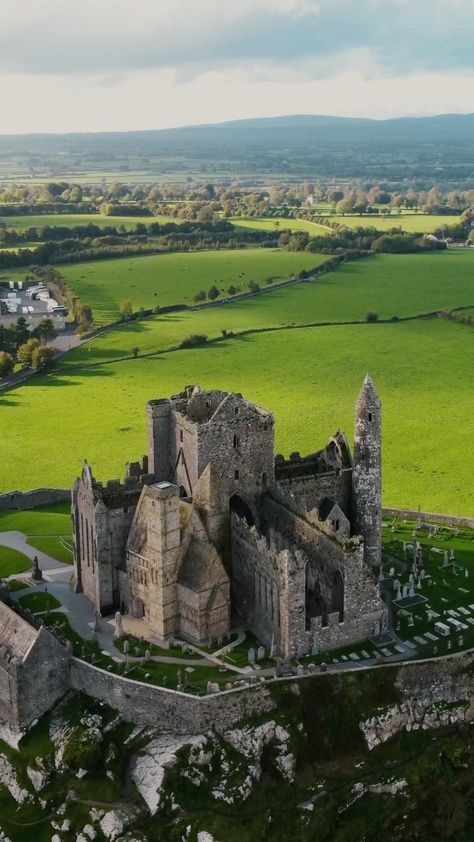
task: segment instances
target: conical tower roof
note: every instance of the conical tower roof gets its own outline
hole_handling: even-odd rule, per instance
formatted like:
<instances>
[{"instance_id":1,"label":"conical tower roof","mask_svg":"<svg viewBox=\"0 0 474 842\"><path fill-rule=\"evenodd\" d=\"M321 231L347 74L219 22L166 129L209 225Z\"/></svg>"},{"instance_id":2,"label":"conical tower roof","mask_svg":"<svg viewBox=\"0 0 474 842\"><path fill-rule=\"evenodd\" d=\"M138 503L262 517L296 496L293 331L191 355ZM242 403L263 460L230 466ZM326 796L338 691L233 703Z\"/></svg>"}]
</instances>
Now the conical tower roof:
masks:
<instances>
[{"instance_id":1,"label":"conical tower roof","mask_svg":"<svg viewBox=\"0 0 474 842\"><path fill-rule=\"evenodd\" d=\"M357 399L356 406L358 411L365 408L372 407L380 407L381 404L379 396L370 375L367 373Z\"/></svg>"}]
</instances>

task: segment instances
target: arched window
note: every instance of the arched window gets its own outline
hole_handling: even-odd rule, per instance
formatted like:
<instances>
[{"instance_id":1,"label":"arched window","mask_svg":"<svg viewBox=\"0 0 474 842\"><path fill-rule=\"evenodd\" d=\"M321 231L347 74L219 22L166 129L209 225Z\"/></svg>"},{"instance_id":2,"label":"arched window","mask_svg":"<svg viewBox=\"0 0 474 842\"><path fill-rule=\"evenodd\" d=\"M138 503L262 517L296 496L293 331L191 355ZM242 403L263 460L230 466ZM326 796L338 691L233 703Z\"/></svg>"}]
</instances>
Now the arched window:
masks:
<instances>
[{"instance_id":1,"label":"arched window","mask_svg":"<svg viewBox=\"0 0 474 842\"><path fill-rule=\"evenodd\" d=\"M267 474L268 473L264 472L262 474L261 480L262 478L262 486L265 487L267 486Z\"/></svg>"},{"instance_id":2,"label":"arched window","mask_svg":"<svg viewBox=\"0 0 474 842\"><path fill-rule=\"evenodd\" d=\"M240 443L238 435L234 435L233 440L233 446L234 448L238 448Z\"/></svg>"},{"instance_id":3,"label":"arched window","mask_svg":"<svg viewBox=\"0 0 474 842\"><path fill-rule=\"evenodd\" d=\"M368 414L368 418L369 422L372 422L373 420L372 412L369 412Z\"/></svg>"}]
</instances>

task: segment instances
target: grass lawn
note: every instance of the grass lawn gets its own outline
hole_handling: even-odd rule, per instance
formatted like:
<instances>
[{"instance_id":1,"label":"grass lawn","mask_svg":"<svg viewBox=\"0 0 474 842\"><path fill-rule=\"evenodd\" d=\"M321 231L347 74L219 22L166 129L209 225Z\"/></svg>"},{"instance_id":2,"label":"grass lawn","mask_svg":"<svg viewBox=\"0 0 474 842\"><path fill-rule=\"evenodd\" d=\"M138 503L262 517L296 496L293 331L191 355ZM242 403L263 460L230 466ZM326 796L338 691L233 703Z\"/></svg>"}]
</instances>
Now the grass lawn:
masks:
<instances>
[{"instance_id":1,"label":"grass lawn","mask_svg":"<svg viewBox=\"0 0 474 842\"><path fill-rule=\"evenodd\" d=\"M264 285L267 277L282 279L323 262L321 255L283 252L277 249L243 249L155 255L130 258L119 258L58 267L78 295L92 307L95 320L99 325L118 319L121 300L129 299L134 309L154 307L180 303L192 305L194 296L202 289L207 291L215 284L223 296L231 283L245 292L251 279Z\"/></svg>"},{"instance_id":2,"label":"grass lawn","mask_svg":"<svg viewBox=\"0 0 474 842\"><path fill-rule=\"evenodd\" d=\"M61 604L59 600L53 595L44 591L40 591L27 594L19 599L19 601L23 607L28 609L33 613L37 614L52 610L60 607Z\"/></svg>"},{"instance_id":3,"label":"grass lawn","mask_svg":"<svg viewBox=\"0 0 474 842\"><path fill-rule=\"evenodd\" d=\"M384 416L384 503L388 506L405 506L468 515L474 508L472 465L468 448L459 446L459 435L472 429L474 350L470 329L445 320L286 330L226 340L216 345L70 372L66 368L46 377L42 375L0 397L1 412L10 438L1 447L3 487L68 486L78 474L85 456L100 480L122 476L125 461L137 458L146 451L146 424L144 405L149 398L171 395L194 381L205 387L241 391L246 397L276 413L276 452L308 452L322 446L340 425L352 439L354 402L366 371L371 373L382 397ZM35 423L35 449L25 448L25 433ZM55 437L51 419L61 419L61 439ZM4 526L14 516L6 513L0 517L0 528ZM49 458L54 440L56 459Z\"/></svg>"},{"instance_id":4,"label":"grass lawn","mask_svg":"<svg viewBox=\"0 0 474 842\"><path fill-rule=\"evenodd\" d=\"M4 222L7 228L23 231L31 227L53 226L70 227L83 226L92 223L102 228L123 226L128 230L133 230L138 223L150 224L156 222L166 224L173 221L178 224L184 220L163 216L126 216L122 217L116 216L107 216L100 214L48 214L9 216L2 217L0 204L0 221Z\"/></svg>"},{"instance_id":5,"label":"grass lawn","mask_svg":"<svg viewBox=\"0 0 474 842\"><path fill-rule=\"evenodd\" d=\"M50 506L40 507L35 509L6 511L0 512L0 543L2 532L11 531L20 531L26 535L28 543L36 549L46 553L50 556L66 563L72 563L72 552L69 548L71 544L71 526L70 505L67 501Z\"/></svg>"},{"instance_id":6,"label":"grass lawn","mask_svg":"<svg viewBox=\"0 0 474 842\"><path fill-rule=\"evenodd\" d=\"M15 549L3 546L0 544L0 577L4 578L12 575L21 573L27 570L31 567L31 561L26 555ZM0 543L1 541L1 532L0 534Z\"/></svg>"},{"instance_id":7,"label":"grass lawn","mask_svg":"<svg viewBox=\"0 0 474 842\"><path fill-rule=\"evenodd\" d=\"M210 338L220 336L223 330L238 332L250 329L324 321L363 320L370 309L376 311L380 318L414 315L432 310L456 307L474 302L474 252L455 251L423 255L380 255L344 264L313 281L274 290L264 287L260 294L250 299L239 300L199 311L171 313L124 326L104 334L67 355L62 361L61 366L87 365L130 355L135 346L144 354L176 346L191 333L207 334ZM323 256L313 255L317 263Z\"/></svg>"},{"instance_id":8,"label":"grass lawn","mask_svg":"<svg viewBox=\"0 0 474 842\"><path fill-rule=\"evenodd\" d=\"M73 562L73 555L71 541L71 536L56 536L37 536L28 538L28 543L36 549L62 562L72 564Z\"/></svg>"}]
</instances>

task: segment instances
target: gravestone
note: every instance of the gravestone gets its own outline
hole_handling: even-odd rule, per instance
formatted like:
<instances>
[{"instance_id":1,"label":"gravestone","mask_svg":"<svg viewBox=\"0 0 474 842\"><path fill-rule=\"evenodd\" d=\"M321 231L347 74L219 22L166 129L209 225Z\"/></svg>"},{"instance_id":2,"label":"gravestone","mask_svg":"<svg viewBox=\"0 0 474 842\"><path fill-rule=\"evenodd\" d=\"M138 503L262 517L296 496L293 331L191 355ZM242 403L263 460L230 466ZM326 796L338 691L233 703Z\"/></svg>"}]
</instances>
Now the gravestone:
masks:
<instances>
[{"instance_id":1,"label":"gravestone","mask_svg":"<svg viewBox=\"0 0 474 842\"><path fill-rule=\"evenodd\" d=\"M124 654L128 654L129 652L129 645L130 647L129 640L127 639L124 640L124 645L123 650Z\"/></svg>"},{"instance_id":2,"label":"gravestone","mask_svg":"<svg viewBox=\"0 0 474 842\"><path fill-rule=\"evenodd\" d=\"M252 646L248 651L248 663L250 664L254 664L256 659L256 654L255 650Z\"/></svg>"},{"instance_id":3,"label":"gravestone","mask_svg":"<svg viewBox=\"0 0 474 842\"><path fill-rule=\"evenodd\" d=\"M257 652L257 660L259 661L264 659L266 654L265 647L263 646L259 646Z\"/></svg>"},{"instance_id":4,"label":"gravestone","mask_svg":"<svg viewBox=\"0 0 474 842\"><path fill-rule=\"evenodd\" d=\"M146 662L150 661L151 656L150 649L147 648L145 652L145 660Z\"/></svg>"},{"instance_id":5,"label":"gravestone","mask_svg":"<svg viewBox=\"0 0 474 842\"><path fill-rule=\"evenodd\" d=\"M395 573L395 568L392 566L389 571L389 577L393 577Z\"/></svg>"}]
</instances>

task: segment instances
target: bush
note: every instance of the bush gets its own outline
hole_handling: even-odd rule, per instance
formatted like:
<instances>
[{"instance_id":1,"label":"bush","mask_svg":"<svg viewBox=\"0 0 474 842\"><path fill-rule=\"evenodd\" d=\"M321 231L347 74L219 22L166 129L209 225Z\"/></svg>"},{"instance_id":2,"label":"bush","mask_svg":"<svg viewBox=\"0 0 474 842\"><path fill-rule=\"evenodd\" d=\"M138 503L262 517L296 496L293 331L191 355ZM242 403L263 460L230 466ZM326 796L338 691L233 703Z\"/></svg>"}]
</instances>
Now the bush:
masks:
<instances>
[{"instance_id":1,"label":"bush","mask_svg":"<svg viewBox=\"0 0 474 842\"><path fill-rule=\"evenodd\" d=\"M366 316L366 321L369 323L373 323L377 322L379 317L377 312L373 311L369 311Z\"/></svg>"},{"instance_id":2,"label":"bush","mask_svg":"<svg viewBox=\"0 0 474 842\"><path fill-rule=\"evenodd\" d=\"M85 736L80 728L74 728L69 738L64 751L63 759L65 764L71 769L78 770L80 769L93 770L98 766L102 756L102 752L99 744L88 738L86 742Z\"/></svg>"},{"instance_id":3,"label":"bush","mask_svg":"<svg viewBox=\"0 0 474 842\"><path fill-rule=\"evenodd\" d=\"M227 291L230 296L237 294L238 290L234 285L230 285Z\"/></svg>"},{"instance_id":4,"label":"bush","mask_svg":"<svg viewBox=\"0 0 474 842\"><path fill-rule=\"evenodd\" d=\"M214 284L209 290L207 294L208 299L212 301L216 300L220 294L220 292L217 287Z\"/></svg>"},{"instance_id":5,"label":"bush","mask_svg":"<svg viewBox=\"0 0 474 842\"><path fill-rule=\"evenodd\" d=\"M181 349L190 348L202 345L206 343L208 339L207 335L201 334L192 334L187 337L182 341L178 347Z\"/></svg>"},{"instance_id":6,"label":"bush","mask_svg":"<svg viewBox=\"0 0 474 842\"><path fill-rule=\"evenodd\" d=\"M31 365L34 370L46 370L52 366L54 354L54 349L50 347L40 346L33 351L32 356Z\"/></svg>"},{"instance_id":7,"label":"bush","mask_svg":"<svg viewBox=\"0 0 474 842\"><path fill-rule=\"evenodd\" d=\"M14 365L14 360L12 355L6 352L2 351L0 353L0 378L9 375L13 371Z\"/></svg>"},{"instance_id":8,"label":"bush","mask_svg":"<svg viewBox=\"0 0 474 842\"><path fill-rule=\"evenodd\" d=\"M198 302L204 301L206 298L206 294L204 290L201 290L195 295L193 300L197 303Z\"/></svg>"},{"instance_id":9,"label":"bush","mask_svg":"<svg viewBox=\"0 0 474 842\"><path fill-rule=\"evenodd\" d=\"M253 281L250 281L248 285L249 289L252 293L256 293L260 291L260 287L259 284L252 280Z\"/></svg>"},{"instance_id":10,"label":"bush","mask_svg":"<svg viewBox=\"0 0 474 842\"><path fill-rule=\"evenodd\" d=\"M32 366L32 360L33 354L40 346L40 342L37 338L33 338L28 340L24 344L20 345L17 351L17 359L20 364L24 366Z\"/></svg>"}]
</instances>

